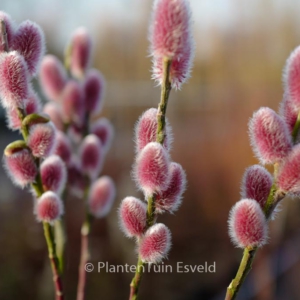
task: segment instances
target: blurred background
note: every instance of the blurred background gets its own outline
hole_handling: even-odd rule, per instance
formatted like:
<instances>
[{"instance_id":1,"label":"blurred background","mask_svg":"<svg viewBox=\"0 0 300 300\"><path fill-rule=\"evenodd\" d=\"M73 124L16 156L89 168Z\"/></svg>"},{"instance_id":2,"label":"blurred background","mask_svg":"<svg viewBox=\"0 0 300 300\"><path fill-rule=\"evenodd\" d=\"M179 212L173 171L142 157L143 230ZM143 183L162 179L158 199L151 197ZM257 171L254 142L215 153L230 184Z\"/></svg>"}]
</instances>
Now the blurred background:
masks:
<instances>
[{"instance_id":1,"label":"blurred background","mask_svg":"<svg viewBox=\"0 0 300 300\"><path fill-rule=\"evenodd\" d=\"M188 185L182 206L175 215L164 215L158 218L172 230L173 247L165 263L174 266L173 273L146 273L141 284L141 299L170 299L178 300L209 299L218 300L224 298L226 288L235 274L243 252L231 244L227 231L227 220L229 211L233 204L240 199L240 183L245 168L257 162L250 148L247 130L247 123L253 112L263 105L277 110L282 97L282 70L289 54L300 42L300 2L295 0L190 0L193 13L196 53L192 77L181 91L172 91L167 115L175 133L171 159L182 164L187 173ZM134 158L133 127L136 121L143 111L158 104L160 91L150 79L151 60L148 56L148 25L152 0L88 0L25 0L19 1L1 0L0 9L6 11L18 23L28 18L40 24L45 31L47 51L62 58L65 44L73 30L82 25L89 29L94 39L94 66L103 72L108 83L103 114L111 120L115 127L116 136L106 161L103 173L111 176L117 184L117 197L113 209L108 218L94 222L91 240L92 262L106 261L110 264L136 264L136 258L134 242L124 237L118 228L117 209L122 199L129 195L141 197L130 177L131 168ZM42 229L32 214L33 203L29 192L14 187L1 167L0 172L0 300L24 299L54 299L51 275ZM238 299L300 299L299 279L300 273L300 209L299 200L285 199L276 221L271 223L270 243L258 253L251 274L247 279ZM67 299L75 299L80 245L80 229L83 218L83 203L75 198L68 198L66 204L66 215L68 239L65 285ZM99 273L95 271L88 274L87 299L128 299L129 286L133 273ZM175 268L178 261L191 265L216 263L216 273L176 273ZM1 125L0 152L18 136L6 129L4 116L1 110Z\"/></svg>"}]
</instances>

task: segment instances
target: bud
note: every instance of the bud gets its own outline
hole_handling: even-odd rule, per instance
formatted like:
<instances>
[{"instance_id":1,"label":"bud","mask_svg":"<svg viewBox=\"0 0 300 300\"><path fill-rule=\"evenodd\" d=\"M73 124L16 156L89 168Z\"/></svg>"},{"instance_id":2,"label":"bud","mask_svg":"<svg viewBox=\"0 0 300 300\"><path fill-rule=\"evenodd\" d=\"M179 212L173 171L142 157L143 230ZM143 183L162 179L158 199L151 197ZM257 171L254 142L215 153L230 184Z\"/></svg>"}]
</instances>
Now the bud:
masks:
<instances>
[{"instance_id":1,"label":"bud","mask_svg":"<svg viewBox=\"0 0 300 300\"><path fill-rule=\"evenodd\" d=\"M134 169L134 173L137 184L145 193L147 195L164 190L167 188L170 181L169 164L169 157L166 151L158 142L153 142L148 144L140 153L137 158L136 163Z\"/></svg>"},{"instance_id":2,"label":"bud","mask_svg":"<svg viewBox=\"0 0 300 300\"><path fill-rule=\"evenodd\" d=\"M63 204L61 199L55 193L51 191L47 191L38 199L35 205L35 212L38 221L47 222L51 224L62 216L63 212Z\"/></svg>"},{"instance_id":3,"label":"bud","mask_svg":"<svg viewBox=\"0 0 300 300\"><path fill-rule=\"evenodd\" d=\"M83 99L83 95L81 87L75 80L70 80L66 85L63 91L62 96L62 114L63 118L66 123L74 122L80 125L83 121L85 111Z\"/></svg>"},{"instance_id":4,"label":"bud","mask_svg":"<svg viewBox=\"0 0 300 300\"><path fill-rule=\"evenodd\" d=\"M91 55L91 50L92 44L91 39L86 29L82 27L77 29L74 33L70 43L71 51L71 61L70 70L73 76L77 78L82 78L89 64Z\"/></svg>"},{"instance_id":5,"label":"bud","mask_svg":"<svg viewBox=\"0 0 300 300\"><path fill-rule=\"evenodd\" d=\"M0 20L2 20L4 21L7 37L7 41L9 49L10 48L14 35L15 27L14 29L15 25L12 21L9 15L2 11L0 11ZM1 33L0 38L0 53L6 51L4 47L5 43L5 41L3 41L3 36Z\"/></svg>"},{"instance_id":6,"label":"bud","mask_svg":"<svg viewBox=\"0 0 300 300\"><path fill-rule=\"evenodd\" d=\"M82 171L86 174L92 179L96 178L100 172L102 166L103 160L103 151L101 143L97 136L93 134L89 134L89 135L85 137L80 147L79 151L79 155L81 163Z\"/></svg>"},{"instance_id":7,"label":"bud","mask_svg":"<svg viewBox=\"0 0 300 300\"><path fill-rule=\"evenodd\" d=\"M122 202L120 207L119 212L120 227L126 236L131 237L135 236L139 237L143 234L146 227L146 223L147 205L140 200L134 197L126 197Z\"/></svg>"},{"instance_id":8,"label":"bud","mask_svg":"<svg viewBox=\"0 0 300 300\"><path fill-rule=\"evenodd\" d=\"M289 94L291 103L297 112L298 111L300 110L300 87L299 83L300 79L300 47L297 47L291 54L287 60L283 75L283 80L285 88L285 93Z\"/></svg>"},{"instance_id":9,"label":"bud","mask_svg":"<svg viewBox=\"0 0 300 300\"><path fill-rule=\"evenodd\" d=\"M40 73L40 79L43 91L48 98L55 101L59 101L62 92L67 81L67 75L65 70L62 64L55 56L51 55L46 55L43 59L41 64Z\"/></svg>"},{"instance_id":10,"label":"bud","mask_svg":"<svg viewBox=\"0 0 300 300\"><path fill-rule=\"evenodd\" d=\"M43 108L43 112L48 115L55 126L58 130L63 131L64 129L64 124L62 119L62 115L60 110L56 103L52 102L47 102Z\"/></svg>"},{"instance_id":11,"label":"bud","mask_svg":"<svg viewBox=\"0 0 300 300\"><path fill-rule=\"evenodd\" d=\"M25 105L25 99L27 99L29 95L29 86L27 68L26 64L22 56L15 51L7 53L2 53L0 56L0 97L2 101L2 105L6 108L11 109L20 108L24 109Z\"/></svg>"},{"instance_id":12,"label":"bud","mask_svg":"<svg viewBox=\"0 0 300 300\"><path fill-rule=\"evenodd\" d=\"M95 122L95 123L91 125L91 133L95 134L100 140L102 144L104 152L107 153L111 145L113 138L114 134L114 130L112 125L107 118L101 118L100 119Z\"/></svg>"},{"instance_id":13,"label":"bud","mask_svg":"<svg viewBox=\"0 0 300 300\"><path fill-rule=\"evenodd\" d=\"M189 2L185 0L157 0L155 3L152 21L152 25L150 29L150 43L151 41L150 51L153 58L153 78L161 84L163 79L163 61L165 58L171 60L170 73L170 79L173 87L178 88L189 78L194 52L194 44L191 29L191 14Z\"/></svg>"},{"instance_id":14,"label":"bud","mask_svg":"<svg viewBox=\"0 0 300 300\"><path fill-rule=\"evenodd\" d=\"M32 153L35 157L45 157L49 156L53 152L55 148L56 138L56 132L54 127L52 123L50 121L49 123L39 124L34 125L30 127L28 141L28 145L31 149Z\"/></svg>"},{"instance_id":15,"label":"bud","mask_svg":"<svg viewBox=\"0 0 300 300\"><path fill-rule=\"evenodd\" d=\"M33 91L35 90L31 90L29 93L29 95L25 102L25 107L26 113L27 115L35 113L38 113L41 109L41 102L39 96Z\"/></svg>"},{"instance_id":16,"label":"bud","mask_svg":"<svg viewBox=\"0 0 300 300\"><path fill-rule=\"evenodd\" d=\"M294 194L299 195L300 191L300 146L299 144L295 146L294 146L292 150L288 156L283 162L280 167L278 171L277 178L277 185L280 190Z\"/></svg>"},{"instance_id":17,"label":"bud","mask_svg":"<svg viewBox=\"0 0 300 300\"><path fill-rule=\"evenodd\" d=\"M270 192L272 185L273 179L270 173L263 167L259 165L254 165L248 168L247 168L244 174L241 187L241 194L242 198L254 199L259 203L262 209L263 209Z\"/></svg>"},{"instance_id":18,"label":"bud","mask_svg":"<svg viewBox=\"0 0 300 300\"><path fill-rule=\"evenodd\" d=\"M87 111L92 113L96 113L100 111L102 107L103 97L104 92L105 82L103 75L97 70L96 69L92 69L87 72L83 88L84 90L84 98L85 106Z\"/></svg>"},{"instance_id":19,"label":"bud","mask_svg":"<svg viewBox=\"0 0 300 300\"><path fill-rule=\"evenodd\" d=\"M44 191L46 191L50 190L60 195L65 187L67 175L66 172L66 167L64 163L59 156L55 155L51 155L42 162L40 169L41 177Z\"/></svg>"},{"instance_id":20,"label":"bud","mask_svg":"<svg viewBox=\"0 0 300 300\"><path fill-rule=\"evenodd\" d=\"M7 145L4 151L5 156L9 156L24 149L28 149L26 142L23 140L17 140Z\"/></svg>"},{"instance_id":21,"label":"bud","mask_svg":"<svg viewBox=\"0 0 300 300\"><path fill-rule=\"evenodd\" d=\"M92 184L88 199L89 209L90 213L97 218L101 218L106 216L110 211L116 195L116 191L115 186L111 178L107 176L103 176L98 179Z\"/></svg>"},{"instance_id":22,"label":"bud","mask_svg":"<svg viewBox=\"0 0 300 300\"><path fill-rule=\"evenodd\" d=\"M298 111L295 108L293 104L290 96L286 93L285 93L284 97L280 105L280 114L284 120L288 127L290 133L292 133L297 120L298 115Z\"/></svg>"},{"instance_id":23,"label":"bud","mask_svg":"<svg viewBox=\"0 0 300 300\"><path fill-rule=\"evenodd\" d=\"M142 114L135 126L135 136L136 152L140 152L148 143L156 141L157 131L157 108L150 108ZM164 142L164 146L168 152L171 148L172 138L171 128L166 118L165 134L166 134Z\"/></svg>"},{"instance_id":24,"label":"bud","mask_svg":"<svg viewBox=\"0 0 300 300\"><path fill-rule=\"evenodd\" d=\"M57 129L56 136L56 147L54 153L54 154L58 155L67 165L70 162L72 153L72 147L69 138L62 132L58 130Z\"/></svg>"},{"instance_id":25,"label":"bud","mask_svg":"<svg viewBox=\"0 0 300 300\"><path fill-rule=\"evenodd\" d=\"M42 29L35 23L28 20L21 23L14 36L12 44L12 50L18 51L24 58L27 64L28 70L30 75L36 75L37 71L42 58L45 52L45 46L44 35Z\"/></svg>"},{"instance_id":26,"label":"bud","mask_svg":"<svg viewBox=\"0 0 300 300\"><path fill-rule=\"evenodd\" d=\"M4 165L7 172L13 183L21 187L23 187L35 181L36 176L38 171L33 158L28 148L19 148L12 151L5 151L4 160Z\"/></svg>"},{"instance_id":27,"label":"bud","mask_svg":"<svg viewBox=\"0 0 300 300\"><path fill-rule=\"evenodd\" d=\"M287 125L284 122L281 117L276 114L271 108L264 107L255 112L249 124L249 130L250 138L253 150L261 163L266 164L272 164L281 160L286 156L291 149L292 145L291 137L288 131Z\"/></svg>"},{"instance_id":28,"label":"bud","mask_svg":"<svg viewBox=\"0 0 300 300\"><path fill-rule=\"evenodd\" d=\"M143 262L154 263L158 263L162 261L162 259L166 257L171 247L171 235L170 230L163 224L159 223L150 227L146 232L143 238L140 243L139 249L139 253L141 258Z\"/></svg>"},{"instance_id":29,"label":"bud","mask_svg":"<svg viewBox=\"0 0 300 300\"><path fill-rule=\"evenodd\" d=\"M239 201L235 204L231 210L228 223L229 225L229 234L233 243L239 248L252 247L260 247L266 244L268 231L267 222L264 214L258 202L252 199L244 199Z\"/></svg>"},{"instance_id":30,"label":"bud","mask_svg":"<svg viewBox=\"0 0 300 300\"><path fill-rule=\"evenodd\" d=\"M170 168L170 182L166 190L164 190L157 194L156 201L155 200L156 208L156 212L161 213L165 211L173 212L177 210L181 203L182 195L186 187L186 175L180 164L171 161Z\"/></svg>"},{"instance_id":31,"label":"bud","mask_svg":"<svg viewBox=\"0 0 300 300\"><path fill-rule=\"evenodd\" d=\"M22 126L26 127L30 127L30 126L38 124L42 124L49 123L50 121L49 117L47 115L34 113L29 115L28 115L24 118L22 122Z\"/></svg>"}]
</instances>

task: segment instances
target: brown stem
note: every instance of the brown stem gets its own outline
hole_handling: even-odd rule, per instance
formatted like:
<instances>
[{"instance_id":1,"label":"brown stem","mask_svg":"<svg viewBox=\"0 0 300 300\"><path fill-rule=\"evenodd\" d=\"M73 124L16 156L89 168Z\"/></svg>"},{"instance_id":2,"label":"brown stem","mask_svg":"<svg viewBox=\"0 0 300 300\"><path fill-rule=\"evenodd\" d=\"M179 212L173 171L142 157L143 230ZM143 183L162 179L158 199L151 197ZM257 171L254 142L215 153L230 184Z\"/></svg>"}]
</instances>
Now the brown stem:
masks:
<instances>
[{"instance_id":1,"label":"brown stem","mask_svg":"<svg viewBox=\"0 0 300 300\"><path fill-rule=\"evenodd\" d=\"M160 102L158 107L157 120L157 131L156 142L157 142L163 145L165 138L166 134L165 130L166 122L166 113L168 101L171 89L170 74L170 67L172 62L169 58L165 57L163 61L163 79L161 89L161 95ZM134 300L138 299L138 293L140 284L145 268L145 264L139 255L135 274L130 285L130 293L129 300ZM146 226L145 231L154 224L155 224L156 220L155 205L156 196L157 195L153 194L148 197L147 215Z\"/></svg>"},{"instance_id":2,"label":"brown stem","mask_svg":"<svg viewBox=\"0 0 300 300\"><path fill-rule=\"evenodd\" d=\"M85 201L85 219L82 225L81 230L81 248L78 279L77 294L77 300L84 300L85 298L85 294L86 282L87 278L86 265L90 259L89 242L89 235L90 235L93 218L88 209L87 202L88 195L90 187L92 183L90 179L86 178L86 187L84 193L83 198Z\"/></svg>"},{"instance_id":3,"label":"brown stem","mask_svg":"<svg viewBox=\"0 0 300 300\"><path fill-rule=\"evenodd\" d=\"M2 37L1 41L2 43L1 48L6 52L10 51L9 50L7 36L7 34L5 22L2 18L0 21L0 33Z\"/></svg>"}]
</instances>

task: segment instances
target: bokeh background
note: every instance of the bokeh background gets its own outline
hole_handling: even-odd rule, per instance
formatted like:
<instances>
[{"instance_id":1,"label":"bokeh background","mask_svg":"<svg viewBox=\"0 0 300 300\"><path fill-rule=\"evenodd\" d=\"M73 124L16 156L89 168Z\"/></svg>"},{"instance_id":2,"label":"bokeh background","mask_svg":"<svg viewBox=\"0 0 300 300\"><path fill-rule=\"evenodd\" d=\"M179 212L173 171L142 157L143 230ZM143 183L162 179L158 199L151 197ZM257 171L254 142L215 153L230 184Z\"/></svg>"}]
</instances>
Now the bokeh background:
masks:
<instances>
[{"instance_id":1,"label":"bokeh background","mask_svg":"<svg viewBox=\"0 0 300 300\"><path fill-rule=\"evenodd\" d=\"M199 274L157 273L151 272L145 275L140 290L142 299L165 299L178 300L207 299L219 300L224 298L225 290L237 269L242 252L231 245L227 232L227 219L230 208L240 197L240 182L245 168L257 162L250 148L247 130L247 123L253 112L261 106L268 106L277 110L282 97L282 69L289 54L300 42L300 2L295 0L190 0L193 13L196 53L192 77L181 91L172 91L168 113L168 117L174 131L173 160L181 163L187 173L188 185L182 206L175 215L163 215L158 219L171 229L173 236L173 247L166 263L175 267L178 261L192 265L216 262L216 274ZM1 0L0 9L10 14L17 22L30 18L40 24L45 32L48 53L57 54L62 60L65 44L73 30L79 26L87 26L94 39L94 64L106 77L107 89L103 115L109 118L115 126L115 139L106 161L103 173L111 176L117 184L117 197L112 211L107 219L94 222L91 240L92 262L106 261L110 264L135 264L136 258L134 243L123 236L118 228L117 209L121 200L128 195L140 196L130 176L134 155L133 132L134 124L141 113L148 108L157 106L159 99L159 90L150 79L151 62L148 53L147 33L152 1L148 0L72 0ZM33 202L29 192L14 187L0 167L0 299L7 300L26 299L53 299L53 290L42 228L36 221L32 213ZM299 279L300 273L300 209L299 200L285 199L279 217L271 224L270 243L258 253L252 271L241 292L239 299L300 299ZM68 237L67 268L65 279L66 299L75 299L80 243L80 228L83 218L83 203L75 198L68 198L66 204L66 216ZM115 274L95 271L88 275L87 299L127 299L132 273ZM4 115L1 110L0 143L0 153L8 143L16 139L17 135L6 128Z\"/></svg>"}]
</instances>

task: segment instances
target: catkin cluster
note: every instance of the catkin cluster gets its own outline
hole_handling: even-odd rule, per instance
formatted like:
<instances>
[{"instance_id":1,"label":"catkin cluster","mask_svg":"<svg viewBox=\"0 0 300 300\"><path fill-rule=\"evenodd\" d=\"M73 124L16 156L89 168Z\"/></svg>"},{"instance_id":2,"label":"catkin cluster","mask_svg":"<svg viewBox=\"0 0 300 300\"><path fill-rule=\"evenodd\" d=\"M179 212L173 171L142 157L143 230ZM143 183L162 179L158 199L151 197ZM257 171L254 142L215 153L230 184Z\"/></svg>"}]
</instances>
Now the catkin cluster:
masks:
<instances>
[{"instance_id":1,"label":"catkin cluster","mask_svg":"<svg viewBox=\"0 0 300 300\"><path fill-rule=\"evenodd\" d=\"M283 199L285 195L296 196L300 196L300 146L299 142L300 108L300 47L296 48L287 61L283 76L284 88L284 96L280 105L279 114L267 107L263 107L254 113L249 123L249 132L251 144L254 152L261 164L252 166L246 169L242 183L241 192L242 199L234 205L230 213L229 221L229 233L234 244L238 247L259 247L267 243L268 222L273 216L279 202ZM274 177L261 165L267 165L269 164L274 165Z\"/></svg>"}]
</instances>

